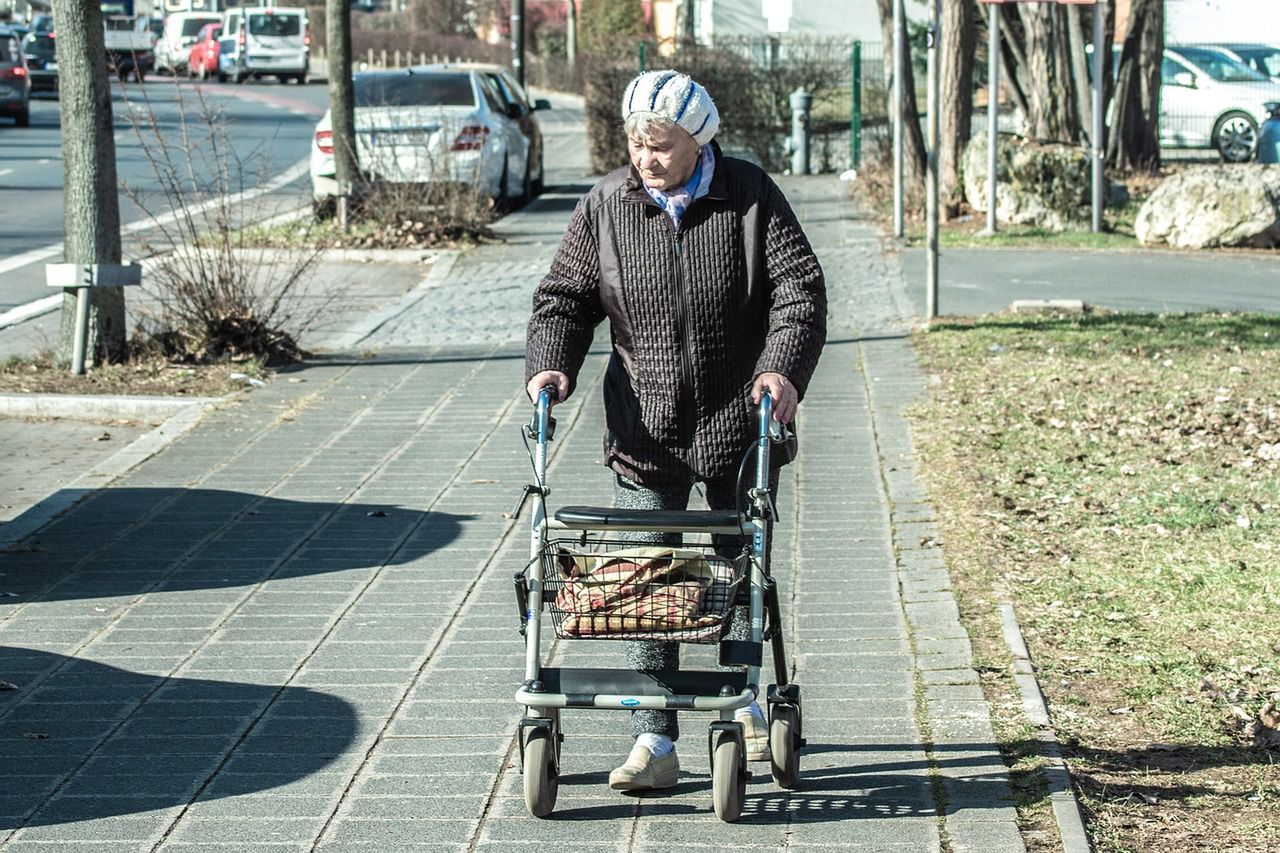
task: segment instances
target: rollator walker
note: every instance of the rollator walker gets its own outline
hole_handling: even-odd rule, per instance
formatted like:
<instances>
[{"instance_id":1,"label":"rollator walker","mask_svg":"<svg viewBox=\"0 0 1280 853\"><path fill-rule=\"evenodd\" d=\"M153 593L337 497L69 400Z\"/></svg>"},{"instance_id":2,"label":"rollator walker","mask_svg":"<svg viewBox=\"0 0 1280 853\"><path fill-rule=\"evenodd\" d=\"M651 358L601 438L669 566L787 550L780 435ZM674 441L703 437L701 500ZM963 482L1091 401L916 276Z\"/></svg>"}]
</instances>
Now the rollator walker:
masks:
<instances>
[{"instance_id":1,"label":"rollator walker","mask_svg":"<svg viewBox=\"0 0 1280 853\"><path fill-rule=\"evenodd\" d=\"M740 818L748 777L743 727L733 714L758 698L763 643L770 641L776 684L767 685L766 700L772 775L779 786L790 790L798 784L800 752L803 746L800 686L789 681L776 583L770 576L768 541L775 512L769 488L770 444L785 440L784 428L772 415L774 402L766 391L758 407L758 437L744 455L738 478L739 509L727 511L636 510L566 505L547 517L547 448L556 424L550 414L554 386L541 390L532 422L522 428L535 473L535 482L527 486L515 513L533 496L529 563L513 577L526 651L525 678L514 698L526 711L518 726L525 804L531 815L542 818L552 813L557 797L562 742L561 709L710 711L717 715L707 729L714 812L728 823ZM553 667L542 664L542 632L549 613L556 638L657 640L718 645L718 662L729 670L680 671ZM749 615L749 638L741 641L725 637L734 606L745 606ZM617 535L640 532L665 535L678 546L640 546ZM755 459L754 486L743 490L743 471L753 455Z\"/></svg>"}]
</instances>

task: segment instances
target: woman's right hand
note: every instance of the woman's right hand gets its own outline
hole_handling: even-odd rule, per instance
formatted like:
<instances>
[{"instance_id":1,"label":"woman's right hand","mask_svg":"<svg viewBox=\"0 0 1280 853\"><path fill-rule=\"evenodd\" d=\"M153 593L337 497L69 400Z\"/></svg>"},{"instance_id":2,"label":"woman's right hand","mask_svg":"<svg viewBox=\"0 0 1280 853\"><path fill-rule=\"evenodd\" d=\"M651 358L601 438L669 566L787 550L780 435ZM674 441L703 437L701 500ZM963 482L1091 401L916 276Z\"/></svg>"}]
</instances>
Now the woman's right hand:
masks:
<instances>
[{"instance_id":1,"label":"woman's right hand","mask_svg":"<svg viewBox=\"0 0 1280 853\"><path fill-rule=\"evenodd\" d=\"M568 376L560 371L546 370L538 373L529 380L526 391L531 401L537 402L538 396L543 388L549 385L554 387L556 390L551 403L562 402L569 396L570 388L570 381Z\"/></svg>"}]
</instances>

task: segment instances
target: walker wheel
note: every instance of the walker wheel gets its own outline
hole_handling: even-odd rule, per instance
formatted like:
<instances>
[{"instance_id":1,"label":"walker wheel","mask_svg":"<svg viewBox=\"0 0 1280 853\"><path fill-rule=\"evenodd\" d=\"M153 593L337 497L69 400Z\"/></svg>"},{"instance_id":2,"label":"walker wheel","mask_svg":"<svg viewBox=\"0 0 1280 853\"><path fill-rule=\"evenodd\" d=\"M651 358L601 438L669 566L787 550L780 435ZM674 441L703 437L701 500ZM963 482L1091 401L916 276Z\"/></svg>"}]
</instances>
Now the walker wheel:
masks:
<instances>
[{"instance_id":1,"label":"walker wheel","mask_svg":"<svg viewBox=\"0 0 1280 853\"><path fill-rule=\"evenodd\" d=\"M541 728L530 728L527 733L523 749L523 787L525 803L528 811L532 816L541 818L550 815L554 808L558 790L558 763L554 732Z\"/></svg>"},{"instance_id":2,"label":"walker wheel","mask_svg":"<svg viewBox=\"0 0 1280 853\"><path fill-rule=\"evenodd\" d=\"M746 787L745 754L741 740L733 736L731 732L720 730L715 732L712 764L713 803L716 816L726 822L736 822L741 816Z\"/></svg>"},{"instance_id":3,"label":"walker wheel","mask_svg":"<svg viewBox=\"0 0 1280 853\"><path fill-rule=\"evenodd\" d=\"M798 706L780 703L771 706L771 719L769 731L772 776L779 786L785 789L794 789L797 785L799 776L800 712Z\"/></svg>"}]
</instances>

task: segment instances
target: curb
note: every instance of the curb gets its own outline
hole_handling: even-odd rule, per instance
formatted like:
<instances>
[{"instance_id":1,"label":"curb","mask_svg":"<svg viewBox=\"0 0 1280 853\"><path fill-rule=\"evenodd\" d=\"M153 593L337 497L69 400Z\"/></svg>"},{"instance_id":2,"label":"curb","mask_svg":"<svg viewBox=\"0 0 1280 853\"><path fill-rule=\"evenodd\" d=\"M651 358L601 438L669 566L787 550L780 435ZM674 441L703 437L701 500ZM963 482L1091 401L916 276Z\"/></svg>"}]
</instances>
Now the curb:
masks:
<instances>
[{"instance_id":1,"label":"curb","mask_svg":"<svg viewBox=\"0 0 1280 853\"><path fill-rule=\"evenodd\" d=\"M1062 842L1064 853L1092 853L1079 804L1072 785L1069 770L1063 758L1042 692L1039 687L1024 639L1012 603L1001 603L998 607L1005 641L1012 655L1014 679L1022 696L1024 712L1035 729L1035 737L1040 744L1040 753L1047 763L1044 773L1050 793L1051 804Z\"/></svg>"},{"instance_id":2,"label":"curb","mask_svg":"<svg viewBox=\"0 0 1280 853\"><path fill-rule=\"evenodd\" d=\"M164 421L194 407L202 408L226 398L182 398L133 396L36 394L30 395L0 394L0 416L16 418L61 418L79 420L119 420Z\"/></svg>"},{"instance_id":3,"label":"curb","mask_svg":"<svg viewBox=\"0 0 1280 853\"><path fill-rule=\"evenodd\" d=\"M159 412L163 422L67 485L31 507L15 519L0 524L0 551L10 548L33 534L86 497L156 454L194 427L212 407L228 398L194 398L190 400L177 400L162 398L153 402L164 404L147 410L153 416ZM88 417L116 418L120 415L96 414ZM101 401L108 399L83 397L78 400ZM103 405L99 411L110 411L110 405ZM142 420L149 416L134 415ZM5 395L0 401L13 398ZM139 398L121 398L128 401Z\"/></svg>"}]
</instances>

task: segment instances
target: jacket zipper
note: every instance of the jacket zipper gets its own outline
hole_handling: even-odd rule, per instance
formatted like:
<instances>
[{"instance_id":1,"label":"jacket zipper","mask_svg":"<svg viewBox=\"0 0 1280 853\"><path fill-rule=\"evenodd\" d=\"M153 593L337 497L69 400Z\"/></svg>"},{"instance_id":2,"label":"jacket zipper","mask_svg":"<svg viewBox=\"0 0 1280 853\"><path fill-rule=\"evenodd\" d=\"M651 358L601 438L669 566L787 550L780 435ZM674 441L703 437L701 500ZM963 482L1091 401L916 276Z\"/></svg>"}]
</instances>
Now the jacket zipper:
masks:
<instances>
[{"instance_id":1,"label":"jacket zipper","mask_svg":"<svg viewBox=\"0 0 1280 853\"><path fill-rule=\"evenodd\" d=\"M696 480L698 471L696 439L697 421L696 403L692 378L693 372L690 351L690 324L688 319L687 304L684 287L681 234L677 226L673 232L673 247L676 277L676 295L679 307L679 332L681 339L681 356L684 388L688 390L688 397L692 403L688 420L690 440L689 459L689 469Z\"/></svg>"}]
</instances>

